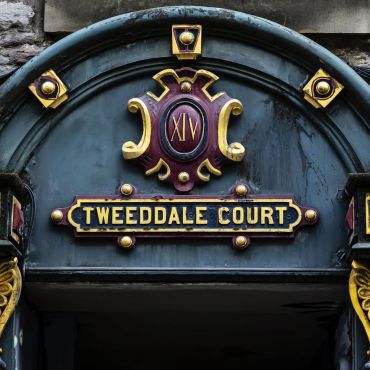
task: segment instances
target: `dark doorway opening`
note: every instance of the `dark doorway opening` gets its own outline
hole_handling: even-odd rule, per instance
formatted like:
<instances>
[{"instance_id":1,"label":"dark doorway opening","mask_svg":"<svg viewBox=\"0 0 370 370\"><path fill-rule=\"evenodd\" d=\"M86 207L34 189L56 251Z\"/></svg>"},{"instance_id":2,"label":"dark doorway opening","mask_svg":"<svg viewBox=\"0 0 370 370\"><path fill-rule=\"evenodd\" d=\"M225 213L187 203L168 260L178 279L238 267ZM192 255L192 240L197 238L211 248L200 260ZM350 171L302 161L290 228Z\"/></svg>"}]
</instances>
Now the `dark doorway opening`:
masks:
<instances>
[{"instance_id":1,"label":"dark doorway opening","mask_svg":"<svg viewBox=\"0 0 370 370\"><path fill-rule=\"evenodd\" d=\"M331 370L334 365L334 346L335 334L345 290L340 285L260 284L132 284L116 285L98 284L86 286L70 285L70 290L57 293L54 289L49 295L49 300L43 299L39 302L42 313L46 370L74 370L169 369L214 368L264 370L273 368L279 370ZM38 300L43 291L33 289L33 297ZM59 310L49 309L59 304Z\"/></svg>"}]
</instances>

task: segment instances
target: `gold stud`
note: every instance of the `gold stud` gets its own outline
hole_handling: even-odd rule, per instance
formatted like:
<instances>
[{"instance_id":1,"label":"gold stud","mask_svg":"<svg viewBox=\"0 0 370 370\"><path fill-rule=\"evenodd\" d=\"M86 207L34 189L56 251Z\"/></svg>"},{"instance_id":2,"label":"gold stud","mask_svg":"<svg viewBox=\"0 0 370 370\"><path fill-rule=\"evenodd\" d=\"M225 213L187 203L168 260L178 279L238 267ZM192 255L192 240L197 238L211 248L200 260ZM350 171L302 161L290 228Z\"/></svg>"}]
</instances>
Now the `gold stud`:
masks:
<instances>
[{"instance_id":1,"label":"gold stud","mask_svg":"<svg viewBox=\"0 0 370 370\"><path fill-rule=\"evenodd\" d=\"M42 83L41 88L42 93L46 94L44 95L49 95L55 92L56 88L56 84L50 81L46 81Z\"/></svg>"},{"instance_id":2,"label":"gold stud","mask_svg":"<svg viewBox=\"0 0 370 370\"><path fill-rule=\"evenodd\" d=\"M316 88L316 92L321 95L324 95L330 92L331 86L328 81L321 81L317 84Z\"/></svg>"},{"instance_id":3,"label":"gold stud","mask_svg":"<svg viewBox=\"0 0 370 370\"><path fill-rule=\"evenodd\" d=\"M235 246L238 248L242 249L246 247L249 243L249 238L248 238L244 236L237 236L235 239Z\"/></svg>"},{"instance_id":4,"label":"gold stud","mask_svg":"<svg viewBox=\"0 0 370 370\"><path fill-rule=\"evenodd\" d=\"M50 69L34 80L28 87L34 95L41 103L45 108L56 108L68 99L68 90L61 79L57 75L54 71Z\"/></svg>"},{"instance_id":5,"label":"gold stud","mask_svg":"<svg viewBox=\"0 0 370 370\"><path fill-rule=\"evenodd\" d=\"M131 237L129 236L124 236L120 238L119 237L118 242L119 246L123 248L129 248L133 246L133 241Z\"/></svg>"},{"instance_id":6,"label":"gold stud","mask_svg":"<svg viewBox=\"0 0 370 370\"><path fill-rule=\"evenodd\" d=\"M121 194L125 196L128 196L132 194L133 192L133 186L130 184L123 184L120 188Z\"/></svg>"},{"instance_id":7,"label":"gold stud","mask_svg":"<svg viewBox=\"0 0 370 370\"><path fill-rule=\"evenodd\" d=\"M61 210L57 209L55 210L53 210L51 214L51 218L54 223L58 223L62 221L63 217L63 212Z\"/></svg>"},{"instance_id":8,"label":"gold stud","mask_svg":"<svg viewBox=\"0 0 370 370\"><path fill-rule=\"evenodd\" d=\"M345 87L327 73L323 69L319 69L311 79L307 83L303 88L304 95L304 99L308 101L310 104L316 108L326 108L336 97L343 89Z\"/></svg>"},{"instance_id":9,"label":"gold stud","mask_svg":"<svg viewBox=\"0 0 370 370\"><path fill-rule=\"evenodd\" d=\"M246 195L248 193L248 189L247 186L240 184L241 185L237 185L235 189L235 193L239 196L241 197Z\"/></svg>"},{"instance_id":10,"label":"gold stud","mask_svg":"<svg viewBox=\"0 0 370 370\"><path fill-rule=\"evenodd\" d=\"M179 37L179 41L184 45L186 46L191 44L193 43L195 38L193 33L192 33L188 31L185 31L181 33Z\"/></svg>"},{"instance_id":11,"label":"gold stud","mask_svg":"<svg viewBox=\"0 0 370 370\"><path fill-rule=\"evenodd\" d=\"M180 172L178 176L178 180L182 183L187 183L189 181L190 177L190 175L186 172Z\"/></svg>"},{"instance_id":12,"label":"gold stud","mask_svg":"<svg viewBox=\"0 0 370 370\"><path fill-rule=\"evenodd\" d=\"M183 93L187 93L191 91L192 87L191 83L186 81L187 82L183 82L181 85L181 90Z\"/></svg>"},{"instance_id":13,"label":"gold stud","mask_svg":"<svg viewBox=\"0 0 370 370\"><path fill-rule=\"evenodd\" d=\"M317 218L317 212L315 210L311 209L310 209L305 212L305 217L306 221L310 222L314 222Z\"/></svg>"}]
</instances>

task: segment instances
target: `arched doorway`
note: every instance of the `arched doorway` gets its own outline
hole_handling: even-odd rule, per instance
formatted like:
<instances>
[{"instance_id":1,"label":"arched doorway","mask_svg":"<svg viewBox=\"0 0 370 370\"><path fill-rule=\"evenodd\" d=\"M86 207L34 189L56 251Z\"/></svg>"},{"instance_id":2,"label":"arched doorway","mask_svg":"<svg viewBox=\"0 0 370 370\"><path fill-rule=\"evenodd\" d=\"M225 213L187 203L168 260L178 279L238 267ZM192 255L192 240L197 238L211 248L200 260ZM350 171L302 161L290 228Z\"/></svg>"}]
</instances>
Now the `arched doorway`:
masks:
<instances>
[{"instance_id":1,"label":"arched doorway","mask_svg":"<svg viewBox=\"0 0 370 370\"><path fill-rule=\"evenodd\" d=\"M59 368L93 369L108 366L113 369L152 366L185 368L190 365L267 368L273 363L275 368L328 369L343 360L356 365L365 362L361 328L351 351L342 335L348 326L355 332L348 309L349 243L345 224L347 205L343 191L350 173L366 173L369 167L369 87L354 71L325 49L299 34L261 18L222 9L195 7L170 7L132 13L105 20L69 36L49 48L24 66L2 86L0 98L2 118L0 129L1 171L19 175L12 183L4 181L3 187L22 197L23 184L28 185L22 206L29 224L33 208L34 227L20 256L25 268L24 299L10 329L18 336L21 327L24 346L14 348L4 339L5 358L15 356L18 369ZM244 233L251 243L244 251L233 249L232 243L215 232L205 235L200 231L193 238L185 233L137 236L135 248L128 250L118 247L114 238L103 237L101 228L97 234L79 238L78 231L55 225L49 220L52 210L62 212L59 222L73 224L59 208L72 204L76 195L104 199L110 194L118 194L122 184L132 184L140 199L196 196L198 200L225 196L239 185L245 186L253 199L294 199L305 207L297 211L300 217L311 207L319 212L320 219L315 225L288 233L264 229L261 238L254 234ZM147 157L140 163L121 151L122 143L141 143L144 148L141 155L149 150L137 110L142 110L145 131L145 110L133 105L127 110L129 99L146 96L149 117L153 123L166 107L155 108L175 72L179 82L190 82L197 70L200 78L212 78L216 84L200 85L193 99L197 104L188 109L190 135L196 136L197 114L207 116L208 134L211 130L212 116L219 117L223 107L210 108L221 90L241 103L244 111L230 118L227 141L240 143L238 147L227 146L224 167L212 157L198 165L197 179L191 188L185 188L186 176L165 182L168 171L184 167L181 122L173 112L176 132L162 130L158 137L178 137L178 143L171 149L182 153L172 161L178 165L146 166L152 158ZM241 146L246 150L236 161L231 150ZM176 43L184 31L193 34L181 45ZM207 109L203 107L202 93L208 98ZM311 226L307 216L303 226ZM198 144L200 153L208 151Z\"/></svg>"}]
</instances>

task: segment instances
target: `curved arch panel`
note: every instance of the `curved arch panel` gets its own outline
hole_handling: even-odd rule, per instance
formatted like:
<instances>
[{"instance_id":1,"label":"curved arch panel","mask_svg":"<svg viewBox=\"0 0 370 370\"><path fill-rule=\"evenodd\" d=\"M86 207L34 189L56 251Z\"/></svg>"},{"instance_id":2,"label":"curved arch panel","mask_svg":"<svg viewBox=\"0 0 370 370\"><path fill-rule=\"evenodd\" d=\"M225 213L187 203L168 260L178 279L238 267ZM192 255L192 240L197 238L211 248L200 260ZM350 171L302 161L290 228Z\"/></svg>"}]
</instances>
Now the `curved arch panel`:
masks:
<instances>
[{"instance_id":1,"label":"curved arch panel","mask_svg":"<svg viewBox=\"0 0 370 370\"><path fill-rule=\"evenodd\" d=\"M28 269L40 271L51 269L74 270L165 271L248 271L293 270L298 268L308 271L332 270L340 266L339 254L346 242L344 206L338 197L338 190L343 188L349 172L366 172L370 167L370 134L369 130L370 98L369 86L350 68L329 52L310 40L279 25L250 15L225 10L221 19L218 9L195 7L173 7L127 14L98 23L67 37L49 48L23 67L3 85L0 91L2 119L0 125L1 171L19 173L33 190L37 204L36 219L27 258ZM217 176L192 190L192 194L223 194L240 182L247 183L252 192L258 194L295 194L297 201L319 209L320 221L313 229L300 231L294 240L271 239L255 241L243 254L228 247L223 239L147 239L127 254L119 249L111 239L75 239L69 230L61 230L50 223L49 216L52 209L71 203L74 195L114 194L122 183L131 183L143 194L171 194L174 190L154 177L146 177L142 168L133 162L122 160L121 145L128 141L139 142L142 132L138 119L127 111L127 101L148 91L156 92L157 86L152 76L166 68L178 69L184 65L198 70L207 69L221 78L209 88L210 97L221 90L239 100L244 107L242 115L230 117L236 124L229 124L227 135L229 142L239 141L245 148L245 155L240 162L222 169L222 176ZM171 55L171 26L178 23L203 25L203 52L197 60L182 62ZM26 87L47 69L53 69L68 88L69 99L54 110L45 110ZM344 86L344 91L325 109L316 109L304 99L303 87L320 67Z\"/></svg>"}]
</instances>

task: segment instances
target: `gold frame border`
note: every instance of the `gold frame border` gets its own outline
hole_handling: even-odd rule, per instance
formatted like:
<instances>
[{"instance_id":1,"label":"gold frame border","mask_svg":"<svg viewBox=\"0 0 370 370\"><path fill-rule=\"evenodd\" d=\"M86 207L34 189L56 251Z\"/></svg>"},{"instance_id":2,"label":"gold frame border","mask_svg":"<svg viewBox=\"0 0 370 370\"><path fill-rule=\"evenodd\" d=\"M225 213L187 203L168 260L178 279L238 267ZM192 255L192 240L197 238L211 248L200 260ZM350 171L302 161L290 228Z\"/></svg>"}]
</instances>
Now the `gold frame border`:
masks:
<instances>
[{"instance_id":1,"label":"gold frame border","mask_svg":"<svg viewBox=\"0 0 370 370\"><path fill-rule=\"evenodd\" d=\"M255 229L251 230L239 228L214 228L210 229L202 228L198 228L185 229L187 228L167 229L160 228L152 229L145 228L139 229L131 229L127 228L123 229L113 229L105 230L92 228L87 230L81 228L72 218L72 213L75 209L80 208L83 202L104 203L157 203L163 203L167 202L176 203L184 202L195 203L241 203L236 199L156 199L143 199L139 198L133 199L99 199L79 198L76 203L68 210L67 219L70 224L75 227L77 232L84 233L125 233L129 232L136 233L164 233L168 234L176 232L193 233L201 233L205 232L214 233L230 233L245 232L256 233L273 233L277 232L286 233L292 233L294 229L302 220L302 211L298 206L294 204L292 199L246 199L253 203L265 203L284 202L297 211L298 217L296 221L288 226L290 228L280 229L269 228L263 229Z\"/></svg>"}]
</instances>

